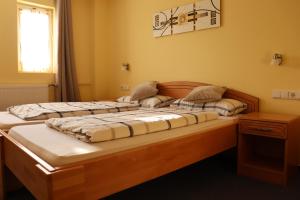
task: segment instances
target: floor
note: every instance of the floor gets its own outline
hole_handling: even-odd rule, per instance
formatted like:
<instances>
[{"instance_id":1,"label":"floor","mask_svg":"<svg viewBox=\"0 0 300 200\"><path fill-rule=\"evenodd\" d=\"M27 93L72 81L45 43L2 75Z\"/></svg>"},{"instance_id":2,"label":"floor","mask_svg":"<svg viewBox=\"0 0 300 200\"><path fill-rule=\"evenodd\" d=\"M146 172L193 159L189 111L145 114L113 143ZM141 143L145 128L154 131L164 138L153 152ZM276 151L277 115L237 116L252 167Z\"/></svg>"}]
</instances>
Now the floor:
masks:
<instances>
[{"instance_id":1,"label":"floor","mask_svg":"<svg viewBox=\"0 0 300 200\"><path fill-rule=\"evenodd\" d=\"M121 192L104 199L107 200L159 200L161 199L166 200L170 199L175 200L224 200L228 199L232 200L236 199L251 200L259 200L263 199L270 200L300 200L300 172L297 178L296 182L287 188L282 187L261 182L244 177L240 177L236 176L236 165L234 157L234 153L230 152L225 154L219 155L170 174L127 190ZM8 199L11 200L34 200L33 196L25 189L18 190L20 191L9 194Z\"/></svg>"}]
</instances>

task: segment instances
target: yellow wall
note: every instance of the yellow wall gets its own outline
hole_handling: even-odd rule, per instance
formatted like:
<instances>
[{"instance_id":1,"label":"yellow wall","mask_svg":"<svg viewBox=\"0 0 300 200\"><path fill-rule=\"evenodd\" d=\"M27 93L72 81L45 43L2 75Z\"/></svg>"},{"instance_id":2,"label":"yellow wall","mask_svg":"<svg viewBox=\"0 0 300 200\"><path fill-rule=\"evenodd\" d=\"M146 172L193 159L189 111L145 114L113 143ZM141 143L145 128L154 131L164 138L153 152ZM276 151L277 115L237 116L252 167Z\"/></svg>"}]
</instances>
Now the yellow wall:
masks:
<instances>
[{"instance_id":1,"label":"yellow wall","mask_svg":"<svg viewBox=\"0 0 300 200\"><path fill-rule=\"evenodd\" d=\"M108 17L108 0L94 0L94 64L95 68L94 75L95 86L94 91L94 99L108 99L108 88L107 86L109 78L108 70L110 66L108 66L108 49L107 51L109 45L108 40Z\"/></svg>"},{"instance_id":2,"label":"yellow wall","mask_svg":"<svg viewBox=\"0 0 300 200\"><path fill-rule=\"evenodd\" d=\"M74 46L75 62L77 69L77 74L80 90L82 100L94 100L94 76L93 78L94 70L94 65L93 56L94 52L93 48L94 44L94 27L93 22L94 18L93 5L93 0L72 0L73 24L74 42Z\"/></svg>"},{"instance_id":3,"label":"yellow wall","mask_svg":"<svg viewBox=\"0 0 300 200\"><path fill-rule=\"evenodd\" d=\"M108 31L106 26L108 7L107 0L72 0L74 32L74 47L77 70L82 100L92 100L107 99L107 89L108 76L107 69L108 53L107 48L108 44L107 35Z\"/></svg>"},{"instance_id":4,"label":"yellow wall","mask_svg":"<svg viewBox=\"0 0 300 200\"><path fill-rule=\"evenodd\" d=\"M294 101L272 100L271 95L272 89L300 89L300 50L299 46L300 42L300 2L292 0L281 1L265 0L242 1L238 0L222 1L222 27L220 28L188 33L160 38L153 38L152 33L152 17L154 12L193 2L192 0L109 0L109 23L110 27L109 38L109 96L114 97L123 94L120 90L120 84L128 83L131 87L140 82L146 80L170 81L181 80L198 81L227 86L243 91L261 98L261 111L300 114L300 101ZM270 65L271 55L275 52L284 53L285 64L280 67ZM121 62L130 62L132 72L125 73L120 70Z\"/></svg>"}]
</instances>

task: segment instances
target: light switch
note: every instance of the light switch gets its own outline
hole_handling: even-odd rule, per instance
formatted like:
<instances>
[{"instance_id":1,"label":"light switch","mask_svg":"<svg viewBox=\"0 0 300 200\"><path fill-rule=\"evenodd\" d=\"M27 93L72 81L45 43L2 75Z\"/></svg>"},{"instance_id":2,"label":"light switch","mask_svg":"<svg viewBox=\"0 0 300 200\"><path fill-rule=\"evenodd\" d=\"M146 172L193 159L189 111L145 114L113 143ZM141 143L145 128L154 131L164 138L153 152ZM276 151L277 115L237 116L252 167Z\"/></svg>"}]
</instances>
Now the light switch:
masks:
<instances>
[{"instance_id":1,"label":"light switch","mask_svg":"<svg viewBox=\"0 0 300 200\"><path fill-rule=\"evenodd\" d=\"M300 90L299 90L297 91L296 92L296 100L300 100Z\"/></svg>"},{"instance_id":2,"label":"light switch","mask_svg":"<svg viewBox=\"0 0 300 200\"><path fill-rule=\"evenodd\" d=\"M276 99L280 99L281 97L281 91L279 90L273 90L272 93L272 98Z\"/></svg>"},{"instance_id":3,"label":"light switch","mask_svg":"<svg viewBox=\"0 0 300 200\"><path fill-rule=\"evenodd\" d=\"M272 98L277 99L295 100L300 100L300 90L282 90L276 89L272 91Z\"/></svg>"},{"instance_id":4,"label":"light switch","mask_svg":"<svg viewBox=\"0 0 300 200\"><path fill-rule=\"evenodd\" d=\"M286 90L282 90L281 93L281 99L289 99L289 91Z\"/></svg>"},{"instance_id":5,"label":"light switch","mask_svg":"<svg viewBox=\"0 0 300 200\"><path fill-rule=\"evenodd\" d=\"M289 91L288 94L289 97L288 98L292 100L295 100L296 98L296 91Z\"/></svg>"}]
</instances>

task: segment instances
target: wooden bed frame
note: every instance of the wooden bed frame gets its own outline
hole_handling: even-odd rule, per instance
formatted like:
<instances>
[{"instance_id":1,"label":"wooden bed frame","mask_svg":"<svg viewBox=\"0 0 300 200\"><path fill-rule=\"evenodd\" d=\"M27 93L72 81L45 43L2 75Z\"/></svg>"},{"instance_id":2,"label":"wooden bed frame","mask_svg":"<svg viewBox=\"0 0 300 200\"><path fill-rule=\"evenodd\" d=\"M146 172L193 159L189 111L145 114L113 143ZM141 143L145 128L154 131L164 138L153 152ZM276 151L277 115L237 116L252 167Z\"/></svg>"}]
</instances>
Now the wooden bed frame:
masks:
<instances>
[{"instance_id":1,"label":"wooden bed frame","mask_svg":"<svg viewBox=\"0 0 300 200\"><path fill-rule=\"evenodd\" d=\"M225 126L221 128L213 129L201 134L192 134L178 138L147 145L124 151L59 167L53 167L41 159L36 155L12 138L6 133L1 130L0 142L1 146L0 150L1 160L0 171L1 175L0 188L0 199L5 199L5 185L4 168L5 166L16 176L37 199L47 200L52 199L70 199L74 200L79 199L97 199L102 198L131 187L174 171L224 151L236 146L237 136L236 131L238 126L235 124ZM163 83L158 86L160 94L179 98L183 97L195 87L207 84L192 82L171 82L169 83ZM248 108L244 113L255 112L259 111L259 99L250 95L234 90L228 89L225 95L226 98L233 98L244 102L248 104Z\"/></svg>"}]
</instances>

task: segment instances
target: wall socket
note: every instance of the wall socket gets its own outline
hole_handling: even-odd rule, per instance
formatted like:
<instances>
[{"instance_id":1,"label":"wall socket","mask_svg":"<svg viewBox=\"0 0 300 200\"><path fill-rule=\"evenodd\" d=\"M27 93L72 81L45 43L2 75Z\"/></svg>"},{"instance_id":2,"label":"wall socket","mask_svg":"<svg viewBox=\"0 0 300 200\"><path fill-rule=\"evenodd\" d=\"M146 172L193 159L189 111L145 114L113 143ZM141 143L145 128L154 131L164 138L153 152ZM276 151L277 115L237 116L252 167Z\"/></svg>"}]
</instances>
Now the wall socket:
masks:
<instances>
[{"instance_id":1,"label":"wall socket","mask_svg":"<svg viewBox=\"0 0 300 200\"><path fill-rule=\"evenodd\" d=\"M296 100L300 100L300 90L279 90L277 89L272 91L272 97L275 99L279 99Z\"/></svg>"},{"instance_id":2,"label":"wall socket","mask_svg":"<svg viewBox=\"0 0 300 200\"><path fill-rule=\"evenodd\" d=\"M126 84L122 84L121 86L120 84L120 89L123 91L129 91L130 90L130 86Z\"/></svg>"}]
</instances>

